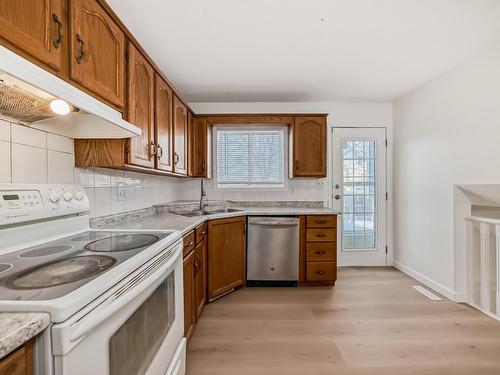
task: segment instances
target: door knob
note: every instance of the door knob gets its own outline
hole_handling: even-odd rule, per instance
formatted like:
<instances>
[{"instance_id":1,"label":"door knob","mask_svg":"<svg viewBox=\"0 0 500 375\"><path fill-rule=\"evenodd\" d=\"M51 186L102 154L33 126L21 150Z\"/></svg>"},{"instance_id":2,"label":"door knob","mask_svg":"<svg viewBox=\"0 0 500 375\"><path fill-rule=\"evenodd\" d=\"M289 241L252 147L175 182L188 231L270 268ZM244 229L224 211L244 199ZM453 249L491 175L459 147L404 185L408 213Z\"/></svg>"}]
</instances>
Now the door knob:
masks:
<instances>
[{"instance_id":1,"label":"door knob","mask_svg":"<svg viewBox=\"0 0 500 375\"><path fill-rule=\"evenodd\" d=\"M334 198L337 200L338 200L342 197L338 194L336 194Z\"/></svg>"}]
</instances>

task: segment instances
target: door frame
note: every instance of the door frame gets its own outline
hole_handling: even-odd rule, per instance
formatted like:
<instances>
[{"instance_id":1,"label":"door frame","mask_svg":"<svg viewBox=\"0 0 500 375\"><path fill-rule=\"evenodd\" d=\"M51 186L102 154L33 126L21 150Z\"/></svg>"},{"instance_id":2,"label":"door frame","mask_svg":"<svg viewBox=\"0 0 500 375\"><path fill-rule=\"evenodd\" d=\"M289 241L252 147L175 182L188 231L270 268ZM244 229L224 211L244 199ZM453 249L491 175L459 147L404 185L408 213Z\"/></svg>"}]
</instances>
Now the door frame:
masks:
<instances>
[{"instance_id":1,"label":"door frame","mask_svg":"<svg viewBox=\"0 0 500 375\"><path fill-rule=\"evenodd\" d=\"M340 128L343 129L358 129L363 128L367 129L380 128L385 130L386 140L386 146L385 151L386 155L386 190L387 194L386 207L386 244L387 248L386 259L386 266L394 266L394 250L393 205L394 199L393 178L394 180L393 169L394 162L393 155L393 126L376 126L356 125L344 126L331 124L329 126L328 137L328 176L328 192L329 198L326 203L331 209L333 206L335 192L333 175L334 171L334 162L333 135L334 129ZM338 222L337 240L339 252L342 246L342 222L339 217Z\"/></svg>"}]
</instances>

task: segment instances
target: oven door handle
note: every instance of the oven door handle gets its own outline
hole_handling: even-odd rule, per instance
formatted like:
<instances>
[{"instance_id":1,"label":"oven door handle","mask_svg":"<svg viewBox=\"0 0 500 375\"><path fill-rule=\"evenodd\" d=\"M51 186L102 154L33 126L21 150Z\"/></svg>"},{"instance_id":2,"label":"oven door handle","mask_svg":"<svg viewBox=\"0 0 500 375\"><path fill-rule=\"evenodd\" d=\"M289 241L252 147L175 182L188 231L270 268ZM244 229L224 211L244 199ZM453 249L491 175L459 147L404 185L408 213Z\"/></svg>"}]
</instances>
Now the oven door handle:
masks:
<instances>
[{"instance_id":1,"label":"oven door handle","mask_svg":"<svg viewBox=\"0 0 500 375\"><path fill-rule=\"evenodd\" d=\"M85 316L75 324L75 329L70 336L70 341L77 341L103 322L105 320L114 314L152 286L156 287L158 285L166 279L165 274L175 263L178 259L180 252L177 249L171 258L152 273L146 276L145 279L140 282L128 291L121 295L116 299L109 298L106 300L98 307Z\"/></svg>"}]
</instances>

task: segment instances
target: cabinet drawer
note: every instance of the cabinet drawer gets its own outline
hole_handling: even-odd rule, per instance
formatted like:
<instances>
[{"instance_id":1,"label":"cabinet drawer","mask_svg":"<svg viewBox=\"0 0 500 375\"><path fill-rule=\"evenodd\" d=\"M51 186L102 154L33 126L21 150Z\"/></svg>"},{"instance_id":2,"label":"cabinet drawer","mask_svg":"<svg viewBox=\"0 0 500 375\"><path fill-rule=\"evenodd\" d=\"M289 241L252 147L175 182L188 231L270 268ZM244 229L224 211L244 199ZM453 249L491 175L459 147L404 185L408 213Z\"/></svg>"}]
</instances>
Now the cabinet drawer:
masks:
<instances>
[{"instance_id":1,"label":"cabinet drawer","mask_svg":"<svg viewBox=\"0 0 500 375\"><path fill-rule=\"evenodd\" d=\"M307 216L307 220L306 223L308 228L336 228L336 224L337 220L336 216Z\"/></svg>"},{"instance_id":2,"label":"cabinet drawer","mask_svg":"<svg viewBox=\"0 0 500 375\"><path fill-rule=\"evenodd\" d=\"M196 244L200 243L206 237L207 227L206 222L204 222L196 227L195 232L195 234Z\"/></svg>"},{"instance_id":3,"label":"cabinet drawer","mask_svg":"<svg viewBox=\"0 0 500 375\"><path fill-rule=\"evenodd\" d=\"M195 245L195 232L194 230L190 232L183 237L183 242L184 246L183 251L183 256L185 257L187 255L194 249Z\"/></svg>"},{"instance_id":4,"label":"cabinet drawer","mask_svg":"<svg viewBox=\"0 0 500 375\"><path fill-rule=\"evenodd\" d=\"M336 241L336 229L334 228L316 229L310 229L308 228L306 232L306 238L307 242L332 242Z\"/></svg>"},{"instance_id":5,"label":"cabinet drawer","mask_svg":"<svg viewBox=\"0 0 500 375\"><path fill-rule=\"evenodd\" d=\"M307 262L307 281L336 281L336 273L337 271L336 262Z\"/></svg>"},{"instance_id":6,"label":"cabinet drawer","mask_svg":"<svg viewBox=\"0 0 500 375\"><path fill-rule=\"evenodd\" d=\"M306 243L306 261L331 261L336 262L336 242L318 242L316 243Z\"/></svg>"}]
</instances>

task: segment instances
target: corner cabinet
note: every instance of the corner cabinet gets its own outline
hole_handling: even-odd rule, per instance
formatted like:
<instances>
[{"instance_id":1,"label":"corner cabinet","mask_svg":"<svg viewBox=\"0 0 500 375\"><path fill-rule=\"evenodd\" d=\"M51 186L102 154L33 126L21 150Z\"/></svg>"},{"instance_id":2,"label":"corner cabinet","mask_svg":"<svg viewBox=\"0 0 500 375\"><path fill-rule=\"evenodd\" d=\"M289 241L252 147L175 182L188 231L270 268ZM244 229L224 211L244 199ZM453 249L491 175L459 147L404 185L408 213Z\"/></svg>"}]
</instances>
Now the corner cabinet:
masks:
<instances>
[{"instance_id":1,"label":"corner cabinet","mask_svg":"<svg viewBox=\"0 0 500 375\"><path fill-rule=\"evenodd\" d=\"M296 116L291 128L292 132L291 137L292 142L290 170L291 177L326 177L327 173L327 137L326 116L306 116L300 117Z\"/></svg>"},{"instance_id":2,"label":"corner cabinet","mask_svg":"<svg viewBox=\"0 0 500 375\"><path fill-rule=\"evenodd\" d=\"M209 140L208 142L207 122L205 118L198 118L190 114L189 115L188 143L189 145L188 151L189 169L189 176L194 177L202 177L206 178L210 177L208 170L208 156L207 152Z\"/></svg>"},{"instance_id":3,"label":"corner cabinet","mask_svg":"<svg viewBox=\"0 0 500 375\"><path fill-rule=\"evenodd\" d=\"M142 135L130 139L130 147L128 147L128 164L149 168L154 168L156 151L155 140L154 104L155 80L155 72L143 55L138 51L132 43L129 43L128 56L128 105L127 120L142 130Z\"/></svg>"},{"instance_id":4,"label":"corner cabinet","mask_svg":"<svg viewBox=\"0 0 500 375\"><path fill-rule=\"evenodd\" d=\"M67 42L65 17L63 11L63 0L1 0L0 5L0 36L1 44L40 66L59 74L62 64L62 53L63 43Z\"/></svg>"},{"instance_id":5,"label":"corner cabinet","mask_svg":"<svg viewBox=\"0 0 500 375\"><path fill-rule=\"evenodd\" d=\"M225 219L212 220L208 222L208 299L212 300L244 285L245 281L246 247L246 217L234 217Z\"/></svg>"},{"instance_id":6,"label":"corner cabinet","mask_svg":"<svg viewBox=\"0 0 500 375\"><path fill-rule=\"evenodd\" d=\"M125 34L121 29L98 3L96 0L71 0L70 5L70 73L70 79L93 94L98 96L119 109L123 108L125 103Z\"/></svg>"}]
</instances>

